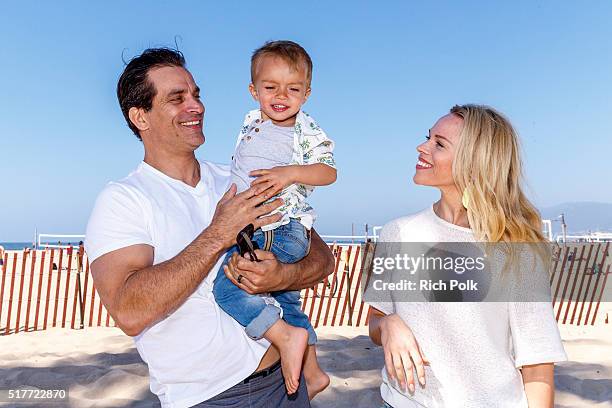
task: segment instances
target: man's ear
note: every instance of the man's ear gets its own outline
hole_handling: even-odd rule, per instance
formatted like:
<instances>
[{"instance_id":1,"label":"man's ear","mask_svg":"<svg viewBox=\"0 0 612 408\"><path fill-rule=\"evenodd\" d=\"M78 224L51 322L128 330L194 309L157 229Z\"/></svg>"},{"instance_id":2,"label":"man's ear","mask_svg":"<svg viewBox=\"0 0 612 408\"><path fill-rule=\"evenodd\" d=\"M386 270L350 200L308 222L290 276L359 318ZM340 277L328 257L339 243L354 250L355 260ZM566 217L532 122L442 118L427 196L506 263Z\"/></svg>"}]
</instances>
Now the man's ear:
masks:
<instances>
[{"instance_id":1,"label":"man's ear","mask_svg":"<svg viewBox=\"0 0 612 408\"><path fill-rule=\"evenodd\" d=\"M249 86L249 91L254 99L254 100L258 101L258 97L257 90L254 84L252 83L250 83Z\"/></svg>"},{"instance_id":2,"label":"man's ear","mask_svg":"<svg viewBox=\"0 0 612 408\"><path fill-rule=\"evenodd\" d=\"M144 109L140 108L132 107L129 110L128 115L130 120L135 127L141 131L145 131L149 129L149 125L148 118Z\"/></svg>"}]
</instances>

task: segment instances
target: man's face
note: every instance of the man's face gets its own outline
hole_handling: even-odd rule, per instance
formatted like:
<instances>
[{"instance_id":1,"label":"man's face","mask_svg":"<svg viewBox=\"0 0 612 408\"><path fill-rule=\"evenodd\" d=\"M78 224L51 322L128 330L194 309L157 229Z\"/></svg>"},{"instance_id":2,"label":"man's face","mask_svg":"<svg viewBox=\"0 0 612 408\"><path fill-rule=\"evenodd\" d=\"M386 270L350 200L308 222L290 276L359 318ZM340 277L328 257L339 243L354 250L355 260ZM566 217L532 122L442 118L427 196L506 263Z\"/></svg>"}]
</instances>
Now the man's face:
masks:
<instances>
[{"instance_id":1,"label":"man's face","mask_svg":"<svg viewBox=\"0 0 612 408\"><path fill-rule=\"evenodd\" d=\"M184 151L191 152L204 143L205 139L203 132L203 122L204 106L200 100L200 90L190 73L184 68L173 66L168 66L151 69L148 73L148 78L157 91L152 103L152 108L144 114L147 120L148 128L141 133L143 140L153 148L161 148L173 151Z\"/></svg>"},{"instance_id":2,"label":"man's face","mask_svg":"<svg viewBox=\"0 0 612 408\"><path fill-rule=\"evenodd\" d=\"M249 87L252 96L259 102L263 120L271 119L274 124L281 126L292 126L295 122L296 115L310 94L310 89L305 64L299 64L299 69L295 69L287 62L281 58L270 55L263 55L257 63L254 82Z\"/></svg>"}]
</instances>

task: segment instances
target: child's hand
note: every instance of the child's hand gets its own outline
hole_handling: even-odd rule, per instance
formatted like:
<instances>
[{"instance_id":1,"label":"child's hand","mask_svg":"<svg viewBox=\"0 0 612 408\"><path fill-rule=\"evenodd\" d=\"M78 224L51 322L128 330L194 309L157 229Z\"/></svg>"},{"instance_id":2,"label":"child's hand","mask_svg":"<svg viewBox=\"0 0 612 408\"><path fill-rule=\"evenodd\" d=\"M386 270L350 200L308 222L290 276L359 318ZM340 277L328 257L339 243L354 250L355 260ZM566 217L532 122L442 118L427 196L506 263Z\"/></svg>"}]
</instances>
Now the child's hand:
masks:
<instances>
[{"instance_id":1,"label":"child's hand","mask_svg":"<svg viewBox=\"0 0 612 408\"><path fill-rule=\"evenodd\" d=\"M279 166L268 169L261 169L250 172L249 175L253 177L257 177L251 184L251 186L257 186L256 194L258 195L263 193L267 199L268 198L274 196L287 187L295 182L295 166Z\"/></svg>"}]
</instances>

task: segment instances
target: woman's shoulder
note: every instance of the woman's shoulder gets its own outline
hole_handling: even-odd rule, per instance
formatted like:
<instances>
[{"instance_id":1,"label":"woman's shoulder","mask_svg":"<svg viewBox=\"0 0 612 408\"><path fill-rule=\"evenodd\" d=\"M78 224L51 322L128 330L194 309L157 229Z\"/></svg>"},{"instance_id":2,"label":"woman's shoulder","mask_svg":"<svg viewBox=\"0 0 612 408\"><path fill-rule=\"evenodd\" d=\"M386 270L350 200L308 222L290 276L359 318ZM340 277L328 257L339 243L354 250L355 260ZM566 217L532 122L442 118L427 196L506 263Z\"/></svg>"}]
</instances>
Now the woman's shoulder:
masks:
<instances>
[{"instance_id":1,"label":"woman's shoulder","mask_svg":"<svg viewBox=\"0 0 612 408\"><path fill-rule=\"evenodd\" d=\"M424 226L429 222L431 209L427 208L416 213L400 217L390 221L384 225L381 231L379 240L385 242L400 242L409 240L410 236L408 236L423 230L419 228Z\"/></svg>"}]
</instances>

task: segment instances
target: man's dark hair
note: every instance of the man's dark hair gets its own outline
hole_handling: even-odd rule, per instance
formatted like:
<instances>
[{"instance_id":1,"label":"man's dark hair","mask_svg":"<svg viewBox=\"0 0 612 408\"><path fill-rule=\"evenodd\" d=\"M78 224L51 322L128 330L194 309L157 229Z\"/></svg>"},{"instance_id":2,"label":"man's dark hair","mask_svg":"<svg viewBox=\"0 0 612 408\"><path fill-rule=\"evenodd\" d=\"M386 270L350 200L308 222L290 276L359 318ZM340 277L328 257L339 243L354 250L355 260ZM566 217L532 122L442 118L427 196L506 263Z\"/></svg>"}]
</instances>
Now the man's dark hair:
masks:
<instances>
[{"instance_id":1,"label":"man's dark hair","mask_svg":"<svg viewBox=\"0 0 612 408\"><path fill-rule=\"evenodd\" d=\"M131 107L141 108L148 112L152 107L152 103L157 91L154 85L148 78L148 72L154 68L166 66L175 66L185 68L185 60L183 55L180 51L169 48L150 48L145 50L142 54L131 59L127 64L119 79L117 86L117 95L120 106L125 119L129 127L140 140L142 140L138 129L130 120L129 115L129 111Z\"/></svg>"},{"instance_id":2,"label":"man's dark hair","mask_svg":"<svg viewBox=\"0 0 612 408\"><path fill-rule=\"evenodd\" d=\"M306 72L308 85L310 84L312 77L313 64L309 54L298 44L291 41L283 40L281 41L271 41L267 42L261 47L254 51L251 60L251 80L254 84L256 75L258 62L264 55L272 55L280 58L287 62L292 68L297 70L302 63Z\"/></svg>"}]
</instances>

